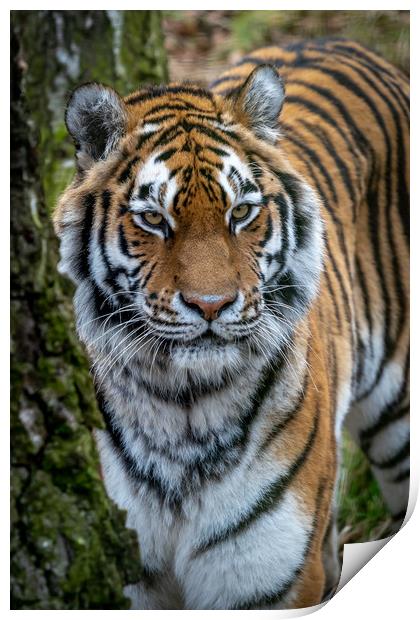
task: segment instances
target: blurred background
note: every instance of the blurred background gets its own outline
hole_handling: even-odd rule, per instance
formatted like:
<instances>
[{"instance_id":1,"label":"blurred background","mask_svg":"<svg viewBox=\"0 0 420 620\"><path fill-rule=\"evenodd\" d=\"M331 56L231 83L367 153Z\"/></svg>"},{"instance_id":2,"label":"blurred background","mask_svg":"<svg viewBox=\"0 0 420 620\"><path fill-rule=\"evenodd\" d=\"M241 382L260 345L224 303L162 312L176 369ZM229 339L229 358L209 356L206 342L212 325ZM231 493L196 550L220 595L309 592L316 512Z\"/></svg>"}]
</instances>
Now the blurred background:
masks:
<instances>
[{"instance_id":1,"label":"blurred background","mask_svg":"<svg viewBox=\"0 0 420 620\"><path fill-rule=\"evenodd\" d=\"M71 302L73 287L57 273L58 249L51 225L51 214L59 195L74 175L73 148L64 124L65 103L73 87L92 79L115 87L123 97L144 84L187 80L207 83L250 50L269 45L283 45L300 39L330 36L349 37L371 48L409 74L409 11L231 11L11 11L11 219L12 399L11 416L12 464L11 537L12 609L124 609L129 605L123 594L123 585L138 581L140 565L134 536L124 528L125 516L109 503L103 488L91 431L102 424L95 402L86 359L75 335ZM341 542L362 542L387 536L390 519L363 455L345 434L339 483L339 525Z\"/></svg>"},{"instance_id":2,"label":"blurred background","mask_svg":"<svg viewBox=\"0 0 420 620\"><path fill-rule=\"evenodd\" d=\"M217 11L165 11L163 17L163 27L171 81L184 80L209 82L217 77L228 65L236 62L242 55L260 47L272 45L285 45L298 39L334 36L352 38L374 50L408 73L409 69L409 11L270 11Z\"/></svg>"}]
</instances>

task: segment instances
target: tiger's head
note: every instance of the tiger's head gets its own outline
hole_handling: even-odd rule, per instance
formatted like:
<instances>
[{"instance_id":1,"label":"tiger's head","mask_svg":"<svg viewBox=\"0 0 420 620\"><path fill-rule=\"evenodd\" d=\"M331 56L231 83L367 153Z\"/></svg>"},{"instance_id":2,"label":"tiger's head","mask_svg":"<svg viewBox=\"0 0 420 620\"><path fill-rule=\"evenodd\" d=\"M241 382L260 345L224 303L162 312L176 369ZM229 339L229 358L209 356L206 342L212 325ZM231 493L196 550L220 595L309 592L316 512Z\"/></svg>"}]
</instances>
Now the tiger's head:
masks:
<instances>
[{"instance_id":1,"label":"tiger's head","mask_svg":"<svg viewBox=\"0 0 420 620\"><path fill-rule=\"evenodd\" d=\"M240 90L226 98L190 84L148 88L122 99L113 89L94 83L83 85L73 92L66 111L66 125L76 145L77 172L74 181L62 196L55 213L55 227L61 242L61 271L67 273L77 285L75 304L79 334L93 357L108 358L123 365L139 359L149 365L159 361L196 374L238 369L255 354L269 359L275 349L284 344L314 297L322 263L322 230L318 200L310 186L291 169L279 141L279 117L284 101L284 86L276 71L270 66L257 67Z\"/></svg>"}]
</instances>

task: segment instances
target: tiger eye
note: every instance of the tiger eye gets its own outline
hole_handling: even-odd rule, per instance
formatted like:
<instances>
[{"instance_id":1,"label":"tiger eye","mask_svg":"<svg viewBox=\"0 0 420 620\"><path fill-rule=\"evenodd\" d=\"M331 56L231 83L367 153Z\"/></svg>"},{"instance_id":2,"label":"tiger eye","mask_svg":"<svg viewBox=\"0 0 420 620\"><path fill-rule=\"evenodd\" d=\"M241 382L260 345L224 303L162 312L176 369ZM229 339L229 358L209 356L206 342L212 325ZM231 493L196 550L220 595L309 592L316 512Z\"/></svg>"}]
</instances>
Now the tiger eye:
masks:
<instances>
[{"instance_id":1,"label":"tiger eye","mask_svg":"<svg viewBox=\"0 0 420 620\"><path fill-rule=\"evenodd\" d=\"M143 212L142 216L146 223L147 223L152 226L156 226L160 225L163 221L163 216L159 213L154 211L151 211L147 212Z\"/></svg>"},{"instance_id":2,"label":"tiger eye","mask_svg":"<svg viewBox=\"0 0 420 620\"><path fill-rule=\"evenodd\" d=\"M243 204L234 208L233 207L231 214L232 214L232 218L236 220L241 220L246 218L249 214L251 209L250 205Z\"/></svg>"}]
</instances>

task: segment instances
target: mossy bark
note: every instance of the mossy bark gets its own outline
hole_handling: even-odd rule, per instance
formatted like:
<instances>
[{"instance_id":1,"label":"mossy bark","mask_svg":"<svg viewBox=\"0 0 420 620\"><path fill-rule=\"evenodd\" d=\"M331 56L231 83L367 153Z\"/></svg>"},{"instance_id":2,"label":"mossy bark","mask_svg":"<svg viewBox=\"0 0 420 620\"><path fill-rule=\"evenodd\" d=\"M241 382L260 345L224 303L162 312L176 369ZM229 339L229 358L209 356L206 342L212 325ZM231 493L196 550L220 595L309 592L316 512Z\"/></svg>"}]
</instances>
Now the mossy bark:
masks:
<instances>
[{"instance_id":1,"label":"mossy bark","mask_svg":"<svg viewBox=\"0 0 420 620\"><path fill-rule=\"evenodd\" d=\"M16 609L126 609L129 603L123 595L123 585L139 580L140 564L137 542L134 533L125 529L125 515L110 502L102 484L98 459L92 435L92 428L103 426L97 409L86 360L75 335L71 305L72 287L57 274L58 250L50 222L50 209L72 173L70 141L65 137L63 122L64 99L69 90L78 83L94 79L118 86L124 94L145 81L163 81L166 75L158 13L151 11L126 12L21 11L12 13L12 146L11 218L12 284L11 300L12 330L12 382L11 433L12 437L11 566L11 608Z\"/></svg>"},{"instance_id":2,"label":"mossy bark","mask_svg":"<svg viewBox=\"0 0 420 620\"><path fill-rule=\"evenodd\" d=\"M20 40L22 58L27 68L24 74L24 86L31 117L39 132L38 139L42 157L39 162L41 179L48 209L53 210L58 196L70 181L73 175L73 147L67 136L64 120L65 103L70 91L79 84L91 81L101 82L111 86L124 96L146 83L161 83L167 81L167 67L159 11L12 11L12 21Z\"/></svg>"}]
</instances>

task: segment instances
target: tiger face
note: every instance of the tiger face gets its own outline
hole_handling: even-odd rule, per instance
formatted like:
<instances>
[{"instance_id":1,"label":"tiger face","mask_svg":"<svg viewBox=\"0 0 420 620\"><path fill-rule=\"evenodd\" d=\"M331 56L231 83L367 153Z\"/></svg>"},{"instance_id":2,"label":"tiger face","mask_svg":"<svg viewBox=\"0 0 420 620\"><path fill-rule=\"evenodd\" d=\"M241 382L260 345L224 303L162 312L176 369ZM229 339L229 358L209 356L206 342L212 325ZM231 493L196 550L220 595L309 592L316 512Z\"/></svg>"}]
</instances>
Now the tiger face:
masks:
<instances>
[{"instance_id":1,"label":"tiger face","mask_svg":"<svg viewBox=\"0 0 420 620\"><path fill-rule=\"evenodd\" d=\"M151 363L160 360L193 372L237 370L256 353L268 358L288 337L314 295L322 260L321 225L317 198L311 188L291 170L276 142L278 135L278 119L284 100L284 87L275 69L264 65L255 70L240 91L227 99L193 86L173 86L143 90L122 100L114 90L95 84L84 85L72 93L65 120L77 147L78 173L72 186L64 193L55 215L56 230L61 238L61 268L77 283L76 306L79 333L93 356L118 354L122 363L139 357Z\"/></svg>"},{"instance_id":2,"label":"tiger face","mask_svg":"<svg viewBox=\"0 0 420 620\"><path fill-rule=\"evenodd\" d=\"M146 261L139 273L136 288L142 297L139 303L153 331L178 342L202 341L208 334L210 347L212 340L232 341L247 336L260 318L261 310L260 282L262 275L257 263L258 227L266 225L267 211L263 209L263 196L249 171L234 152L225 151L225 161L220 159L221 148L216 160L211 144L200 143L200 136L182 131L175 152L160 149L147 155L144 166L137 173L126 212L121 221L130 256Z\"/></svg>"}]
</instances>

